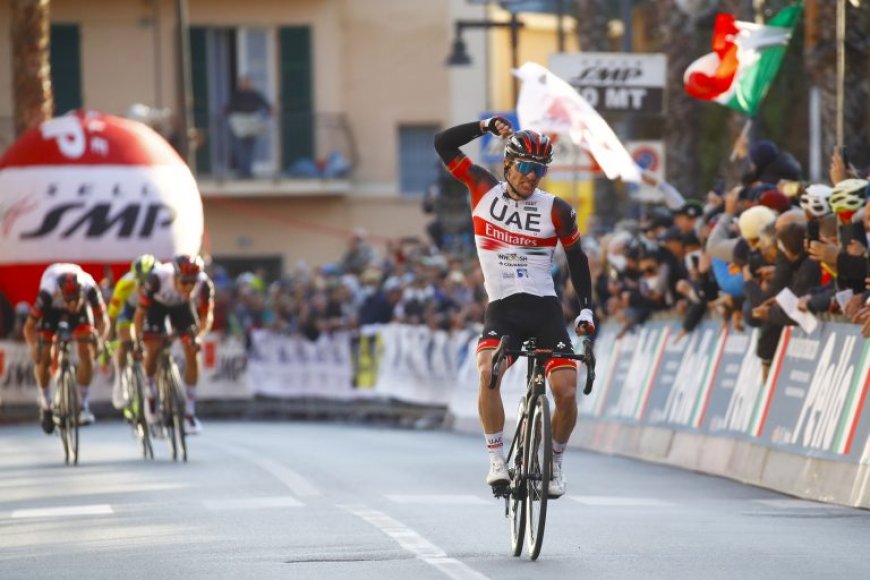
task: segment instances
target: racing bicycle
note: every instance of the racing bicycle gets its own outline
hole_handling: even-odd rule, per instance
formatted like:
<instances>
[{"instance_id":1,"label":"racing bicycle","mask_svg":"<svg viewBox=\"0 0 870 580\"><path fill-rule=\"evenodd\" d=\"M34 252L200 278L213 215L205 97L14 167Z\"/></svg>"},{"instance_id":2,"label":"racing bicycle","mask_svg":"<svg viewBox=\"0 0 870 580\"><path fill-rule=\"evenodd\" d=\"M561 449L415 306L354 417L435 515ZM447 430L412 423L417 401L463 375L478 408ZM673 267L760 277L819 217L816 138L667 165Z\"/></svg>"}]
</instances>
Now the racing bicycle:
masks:
<instances>
[{"instance_id":1,"label":"racing bicycle","mask_svg":"<svg viewBox=\"0 0 870 580\"><path fill-rule=\"evenodd\" d=\"M163 429L170 446L173 461L178 461L179 454L184 462L188 460L186 440L185 421L185 406L186 396L183 388L179 370L171 351L172 344L177 334L164 336L159 354L157 374L158 400L157 408L159 419L159 424Z\"/></svg>"},{"instance_id":2,"label":"racing bicycle","mask_svg":"<svg viewBox=\"0 0 870 580\"><path fill-rule=\"evenodd\" d=\"M552 440L549 402L546 396L545 365L552 358L561 358L581 361L588 368L584 394L590 394L595 378L595 360L590 339L583 339L583 353L563 352L537 348L535 337L526 341L520 349L508 349L509 337L503 336L493 357L492 376L489 387L494 389L498 381L502 361L506 357L527 357L527 389L519 403L516 428L507 457L507 463L510 479L507 485L493 486L494 495L505 499L505 516L509 520L512 552L513 556L520 556L525 538L530 560L536 560L540 553L543 542L552 465Z\"/></svg>"},{"instance_id":3,"label":"racing bicycle","mask_svg":"<svg viewBox=\"0 0 870 580\"><path fill-rule=\"evenodd\" d=\"M127 364L124 369L124 374L121 378L125 404L123 408L124 417L130 424L138 442L144 459L154 459L150 430L145 412L145 406L147 399L145 392L147 383L142 362L142 352L141 343L133 342L127 353Z\"/></svg>"},{"instance_id":4,"label":"racing bicycle","mask_svg":"<svg viewBox=\"0 0 870 580\"><path fill-rule=\"evenodd\" d=\"M77 384L75 379L76 368L71 359L70 350L70 345L72 341L72 331L66 320L58 322L57 333L57 360L58 370L57 385L54 397L54 418L63 446L66 465L77 465L79 456L79 422L80 402Z\"/></svg>"}]
</instances>

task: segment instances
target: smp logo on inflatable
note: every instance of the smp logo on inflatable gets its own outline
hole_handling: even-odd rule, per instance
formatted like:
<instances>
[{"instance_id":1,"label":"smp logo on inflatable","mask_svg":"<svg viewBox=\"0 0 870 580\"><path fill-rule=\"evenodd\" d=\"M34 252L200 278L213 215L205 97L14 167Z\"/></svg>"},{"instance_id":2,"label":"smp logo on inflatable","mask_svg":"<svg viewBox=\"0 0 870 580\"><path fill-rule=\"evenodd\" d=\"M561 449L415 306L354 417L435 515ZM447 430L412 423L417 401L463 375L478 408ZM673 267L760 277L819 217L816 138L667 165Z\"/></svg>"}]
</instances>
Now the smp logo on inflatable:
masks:
<instances>
[{"instance_id":1,"label":"smp logo on inflatable","mask_svg":"<svg viewBox=\"0 0 870 580\"><path fill-rule=\"evenodd\" d=\"M79 111L46 122L22 135L0 158L0 289L12 302L33 299L42 270L53 262L77 262L98 279L103 278L105 267L110 267L117 278L138 255L149 253L166 260L179 253L199 253L204 229L202 203L196 182L188 167L164 139L144 124L110 115L86 111Z\"/></svg>"},{"instance_id":2,"label":"smp logo on inflatable","mask_svg":"<svg viewBox=\"0 0 870 580\"><path fill-rule=\"evenodd\" d=\"M61 203L49 208L40 224L34 230L21 232L20 239L43 238L50 235L60 228L59 235L63 238L68 238L79 232L87 238L102 238L108 233L115 233L118 238L126 239L135 236L141 238L150 238L158 230L168 228L176 218L173 209L162 203L143 203L133 202L120 205L117 212L112 213L113 205L110 201L90 205L83 203ZM110 231L117 227L116 232Z\"/></svg>"}]
</instances>

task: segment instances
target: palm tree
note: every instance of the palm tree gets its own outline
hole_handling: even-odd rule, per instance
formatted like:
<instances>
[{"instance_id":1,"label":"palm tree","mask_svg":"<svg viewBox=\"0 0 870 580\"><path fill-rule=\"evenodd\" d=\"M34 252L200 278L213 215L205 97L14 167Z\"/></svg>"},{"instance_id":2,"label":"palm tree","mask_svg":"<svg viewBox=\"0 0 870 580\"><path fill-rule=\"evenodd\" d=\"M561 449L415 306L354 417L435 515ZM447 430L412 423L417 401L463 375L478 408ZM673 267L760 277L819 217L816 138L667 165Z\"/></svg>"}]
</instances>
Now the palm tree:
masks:
<instances>
[{"instance_id":1,"label":"palm tree","mask_svg":"<svg viewBox=\"0 0 870 580\"><path fill-rule=\"evenodd\" d=\"M50 75L49 46L50 30L50 0L13 0L11 4L12 14L11 22L15 131L18 135L52 117L54 106Z\"/></svg>"}]
</instances>

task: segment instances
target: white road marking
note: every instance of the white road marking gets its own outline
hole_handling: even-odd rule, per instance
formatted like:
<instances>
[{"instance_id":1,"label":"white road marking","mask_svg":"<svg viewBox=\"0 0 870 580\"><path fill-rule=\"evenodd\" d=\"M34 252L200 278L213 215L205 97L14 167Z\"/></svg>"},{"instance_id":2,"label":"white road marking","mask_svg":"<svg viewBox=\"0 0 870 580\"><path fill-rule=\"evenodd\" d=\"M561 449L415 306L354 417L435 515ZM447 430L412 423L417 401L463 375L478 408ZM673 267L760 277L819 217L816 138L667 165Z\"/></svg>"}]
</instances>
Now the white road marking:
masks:
<instances>
[{"instance_id":1,"label":"white road marking","mask_svg":"<svg viewBox=\"0 0 870 580\"><path fill-rule=\"evenodd\" d=\"M208 500L203 502L206 508L215 511L273 508L292 507L303 507L303 503L290 496L278 496L274 497L259 497L221 500Z\"/></svg>"},{"instance_id":2,"label":"white road marking","mask_svg":"<svg viewBox=\"0 0 870 580\"><path fill-rule=\"evenodd\" d=\"M615 507L669 507L674 505L672 503L661 500L646 498L611 496L569 496L570 499L581 504L592 506Z\"/></svg>"},{"instance_id":3,"label":"white road marking","mask_svg":"<svg viewBox=\"0 0 870 580\"><path fill-rule=\"evenodd\" d=\"M405 504L420 504L443 505L490 505L492 502L473 495L448 495L385 495L386 498L396 503Z\"/></svg>"},{"instance_id":4,"label":"white road marking","mask_svg":"<svg viewBox=\"0 0 870 580\"><path fill-rule=\"evenodd\" d=\"M344 505L339 507L344 509L366 521L380 530L395 541L404 549L440 571L450 578L458 580L485 580L487 577L458 560L448 557L444 551L430 542L413 530L385 514L362 505Z\"/></svg>"},{"instance_id":5,"label":"white road marking","mask_svg":"<svg viewBox=\"0 0 870 580\"><path fill-rule=\"evenodd\" d=\"M30 518L55 517L113 514L113 510L109 504L96 504L94 505L68 506L49 508L40 508L15 510L11 512L11 519Z\"/></svg>"},{"instance_id":6,"label":"white road marking","mask_svg":"<svg viewBox=\"0 0 870 580\"><path fill-rule=\"evenodd\" d=\"M222 450L230 454L252 463L273 475L287 487L297 496L319 496L323 493L303 477L291 469L271 459L260 456L243 448L231 444L221 440L219 444Z\"/></svg>"}]
</instances>

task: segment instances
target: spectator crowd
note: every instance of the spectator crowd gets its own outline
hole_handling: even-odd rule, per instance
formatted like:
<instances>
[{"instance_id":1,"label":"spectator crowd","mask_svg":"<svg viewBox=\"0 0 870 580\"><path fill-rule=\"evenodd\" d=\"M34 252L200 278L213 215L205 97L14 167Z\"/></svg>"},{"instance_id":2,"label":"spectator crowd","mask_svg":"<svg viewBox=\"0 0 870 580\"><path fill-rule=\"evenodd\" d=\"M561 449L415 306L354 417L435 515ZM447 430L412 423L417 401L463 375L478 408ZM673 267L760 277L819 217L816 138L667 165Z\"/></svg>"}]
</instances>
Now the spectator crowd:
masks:
<instances>
[{"instance_id":1,"label":"spectator crowd","mask_svg":"<svg viewBox=\"0 0 870 580\"><path fill-rule=\"evenodd\" d=\"M644 174L647 184L662 191L666 206L648 209L640 220L623 220L605 234L585 236L582 243L589 258L599 319L616 321L621 335L663 312L682 317L682 335L689 333L707 316L715 316L736 332L758 327L757 355L766 369L774 355L783 327L797 324L775 298L787 288L796 298L798 310L819 315L840 315L861 326L864 337L870 337L870 307L867 303L869 213L864 207L868 183L835 152L830 162L830 183L802 183L799 162L770 141L759 141L749 148L749 168L738 185L712 188L704 200L688 200L669 184ZM425 325L433 329L480 331L487 299L481 269L470 247L458 250L430 232L430 239L406 238L375 249L361 228L350 235L347 249L338 261L314 269L301 260L281 280L266 280L262 270L230 278L217 262L209 266L216 290L214 330L249 338L251 330L262 328L316 340L322 333L358 329L363 325L393 322ZM558 255L553 272L567 323L577 315L577 305L564 262ZM4 305L2 311L4 337L17 338L28 305ZM111 293L111 280L105 281L106 291Z\"/></svg>"}]
</instances>

